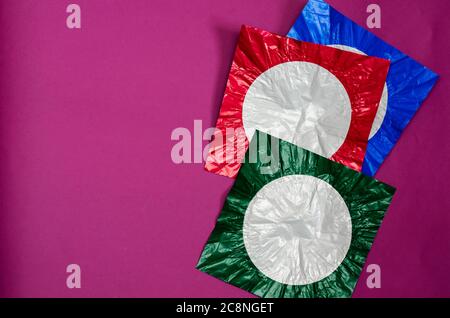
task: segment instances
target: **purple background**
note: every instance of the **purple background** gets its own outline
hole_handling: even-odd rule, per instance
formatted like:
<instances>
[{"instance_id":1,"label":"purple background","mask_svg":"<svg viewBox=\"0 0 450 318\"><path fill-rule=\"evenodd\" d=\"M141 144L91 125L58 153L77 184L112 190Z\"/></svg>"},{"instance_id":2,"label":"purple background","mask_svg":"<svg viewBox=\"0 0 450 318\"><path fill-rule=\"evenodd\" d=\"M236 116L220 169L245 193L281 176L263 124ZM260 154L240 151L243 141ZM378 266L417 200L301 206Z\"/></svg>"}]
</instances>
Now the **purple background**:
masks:
<instances>
[{"instance_id":1,"label":"purple background","mask_svg":"<svg viewBox=\"0 0 450 318\"><path fill-rule=\"evenodd\" d=\"M193 129L193 119L202 119L206 129L215 123L240 26L244 23L282 34L286 33L305 4L304 0L195 0L71 1L80 4L82 11L82 30L68 30L65 25L67 1L55 0L39 1L5 0L0 2L1 27L0 72L0 296L125 297L245 297L249 294L193 269L233 181L205 172L201 165L174 165L171 160L171 131L178 126ZM365 286L366 274L362 275L354 297L427 296L450 297L450 222L449 167L450 139L449 75L450 2L446 0L357 0L330 0L331 4L360 24L365 25L367 4L375 2L382 6L382 28L375 33L440 74L440 81L378 174L379 179L396 187L398 191L367 261L382 267L382 289L372 291ZM81 264L83 288L73 291L66 287L66 266L71 263Z\"/></svg>"}]
</instances>

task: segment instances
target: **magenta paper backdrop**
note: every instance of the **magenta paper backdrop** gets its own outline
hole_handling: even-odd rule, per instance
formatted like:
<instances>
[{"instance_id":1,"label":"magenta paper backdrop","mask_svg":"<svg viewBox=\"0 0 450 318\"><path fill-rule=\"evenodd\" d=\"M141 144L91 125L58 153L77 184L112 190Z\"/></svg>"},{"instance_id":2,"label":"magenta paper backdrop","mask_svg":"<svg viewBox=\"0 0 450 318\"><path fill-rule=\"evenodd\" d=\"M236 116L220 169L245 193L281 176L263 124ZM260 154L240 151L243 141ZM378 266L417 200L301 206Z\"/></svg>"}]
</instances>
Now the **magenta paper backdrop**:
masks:
<instances>
[{"instance_id":1,"label":"magenta paper backdrop","mask_svg":"<svg viewBox=\"0 0 450 318\"><path fill-rule=\"evenodd\" d=\"M193 119L203 119L204 129L213 125L217 115L240 26L244 23L282 34L286 33L305 4L304 0L193 0L73 1L82 7L82 30L69 30L65 25L67 1L55 0L39 1L5 0L0 3L1 27L0 152L0 297L50 297L249 297L247 293L200 272L194 268L204 244L210 234L232 181L206 172L201 165L174 165L171 160L171 131L178 126L193 129ZM382 271L382 289L372 290L366 287L367 274L362 274L354 297L429 296L450 297L450 248L449 141L450 99L449 75L450 2L446 0L345 0L330 0L331 4L360 24L365 24L367 4L375 2L382 7L382 28L375 33L440 74L441 79L379 173L377 178L396 187L398 191L369 256L368 263L380 264ZM82 270L82 289L66 288L66 265L78 263Z\"/></svg>"}]
</instances>

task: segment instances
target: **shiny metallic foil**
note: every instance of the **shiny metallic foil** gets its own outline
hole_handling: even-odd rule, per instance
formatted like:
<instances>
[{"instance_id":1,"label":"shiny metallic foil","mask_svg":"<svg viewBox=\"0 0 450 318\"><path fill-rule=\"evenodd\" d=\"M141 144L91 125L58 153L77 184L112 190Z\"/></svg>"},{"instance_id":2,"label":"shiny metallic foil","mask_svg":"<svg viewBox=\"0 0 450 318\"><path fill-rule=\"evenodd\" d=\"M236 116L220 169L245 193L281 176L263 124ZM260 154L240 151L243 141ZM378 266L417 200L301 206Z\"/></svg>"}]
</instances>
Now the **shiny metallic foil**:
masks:
<instances>
[{"instance_id":1,"label":"shiny metallic foil","mask_svg":"<svg viewBox=\"0 0 450 318\"><path fill-rule=\"evenodd\" d=\"M438 75L426 67L384 41L371 32L360 26L339 12L325 1L319 0L310 0L305 7L289 32L288 36L298 40L336 47L371 56L383 58L390 60L391 66L388 74L381 104L372 128L362 170L365 175L374 176L399 139L402 133L431 91L438 79Z\"/></svg>"},{"instance_id":2,"label":"shiny metallic foil","mask_svg":"<svg viewBox=\"0 0 450 318\"><path fill-rule=\"evenodd\" d=\"M200 270L261 297L350 297L362 270L368 253L395 192L394 188L288 142L257 132L252 139L251 150L256 149L256 157L251 157L252 151L248 151L235 183L227 198L214 230L208 240L197 266ZM268 155L272 160L260 160Z\"/></svg>"},{"instance_id":3,"label":"shiny metallic foil","mask_svg":"<svg viewBox=\"0 0 450 318\"><path fill-rule=\"evenodd\" d=\"M330 47L295 40L255 28L243 25L216 126L217 128L205 166L208 171L235 178L240 168L240 160L244 155L254 131L259 130L345 165L357 171L361 171L370 131L379 105L389 67L389 61L383 59L365 56ZM243 137L232 132L240 130L244 130Z\"/></svg>"}]
</instances>

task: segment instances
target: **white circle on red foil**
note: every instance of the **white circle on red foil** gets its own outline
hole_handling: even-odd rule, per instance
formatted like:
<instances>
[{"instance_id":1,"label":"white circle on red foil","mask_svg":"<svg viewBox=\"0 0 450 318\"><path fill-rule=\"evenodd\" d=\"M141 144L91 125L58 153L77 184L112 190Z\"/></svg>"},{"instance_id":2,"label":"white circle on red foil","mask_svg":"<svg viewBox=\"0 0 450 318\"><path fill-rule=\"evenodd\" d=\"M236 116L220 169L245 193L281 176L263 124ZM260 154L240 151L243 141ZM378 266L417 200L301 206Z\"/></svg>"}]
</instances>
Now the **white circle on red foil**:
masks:
<instances>
[{"instance_id":1,"label":"white circle on red foil","mask_svg":"<svg viewBox=\"0 0 450 318\"><path fill-rule=\"evenodd\" d=\"M326 69L314 63L295 61L280 64L273 67L261 74L251 85L244 99L242 115L243 125L248 139L251 140L256 129L328 158L335 154L344 142L348 133L350 126L352 111L350 99L345 88L338 78Z\"/></svg>"},{"instance_id":2,"label":"white circle on red foil","mask_svg":"<svg viewBox=\"0 0 450 318\"><path fill-rule=\"evenodd\" d=\"M369 139L372 139L380 129L386 115L389 94L387 84L385 83L380 102L376 115L375 119L373 123L369 137ZM338 44L328 45L328 46L346 51L363 55L367 56L367 54L353 47Z\"/></svg>"},{"instance_id":3,"label":"white circle on red foil","mask_svg":"<svg viewBox=\"0 0 450 318\"><path fill-rule=\"evenodd\" d=\"M261 188L251 201L245 213L243 228L243 234L244 244L249 257L258 270L271 279L280 283L290 285L307 285L321 280L327 277L335 271L343 261L350 247L352 234L352 224L350 214L345 202L339 193L328 183L318 178L304 175L292 175L277 179Z\"/></svg>"}]
</instances>

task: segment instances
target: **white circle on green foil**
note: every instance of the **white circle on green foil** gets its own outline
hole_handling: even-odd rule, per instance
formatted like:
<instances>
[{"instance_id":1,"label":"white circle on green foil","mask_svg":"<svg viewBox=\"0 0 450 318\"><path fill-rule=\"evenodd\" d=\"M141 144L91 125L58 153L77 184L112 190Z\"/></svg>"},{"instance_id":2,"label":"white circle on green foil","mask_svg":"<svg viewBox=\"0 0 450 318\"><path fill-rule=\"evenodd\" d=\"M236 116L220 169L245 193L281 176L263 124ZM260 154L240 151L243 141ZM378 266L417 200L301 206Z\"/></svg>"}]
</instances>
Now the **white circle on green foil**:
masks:
<instances>
[{"instance_id":1,"label":"white circle on green foil","mask_svg":"<svg viewBox=\"0 0 450 318\"><path fill-rule=\"evenodd\" d=\"M321 280L327 277L335 271L343 261L350 247L352 235L352 226L350 214L347 205L339 193L328 183L316 177L303 175L290 175L275 180L262 187L249 204L244 217L243 234L244 244L249 257L256 268L268 277L277 282L289 285L307 285Z\"/></svg>"},{"instance_id":2,"label":"white circle on green foil","mask_svg":"<svg viewBox=\"0 0 450 318\"><path fill-rule=\"evenodd\" d=\"M260 131L289 142L320 155L329 158L336 153L346 139L351 124L352 109L350 99L345 88L338 78L326 69L314 63L295 61L279 64L269 69L260 75L251 85L245 97L242 112L243 125L248 139L251 140L256 129Z\"/></svg>"}]
</instances>

